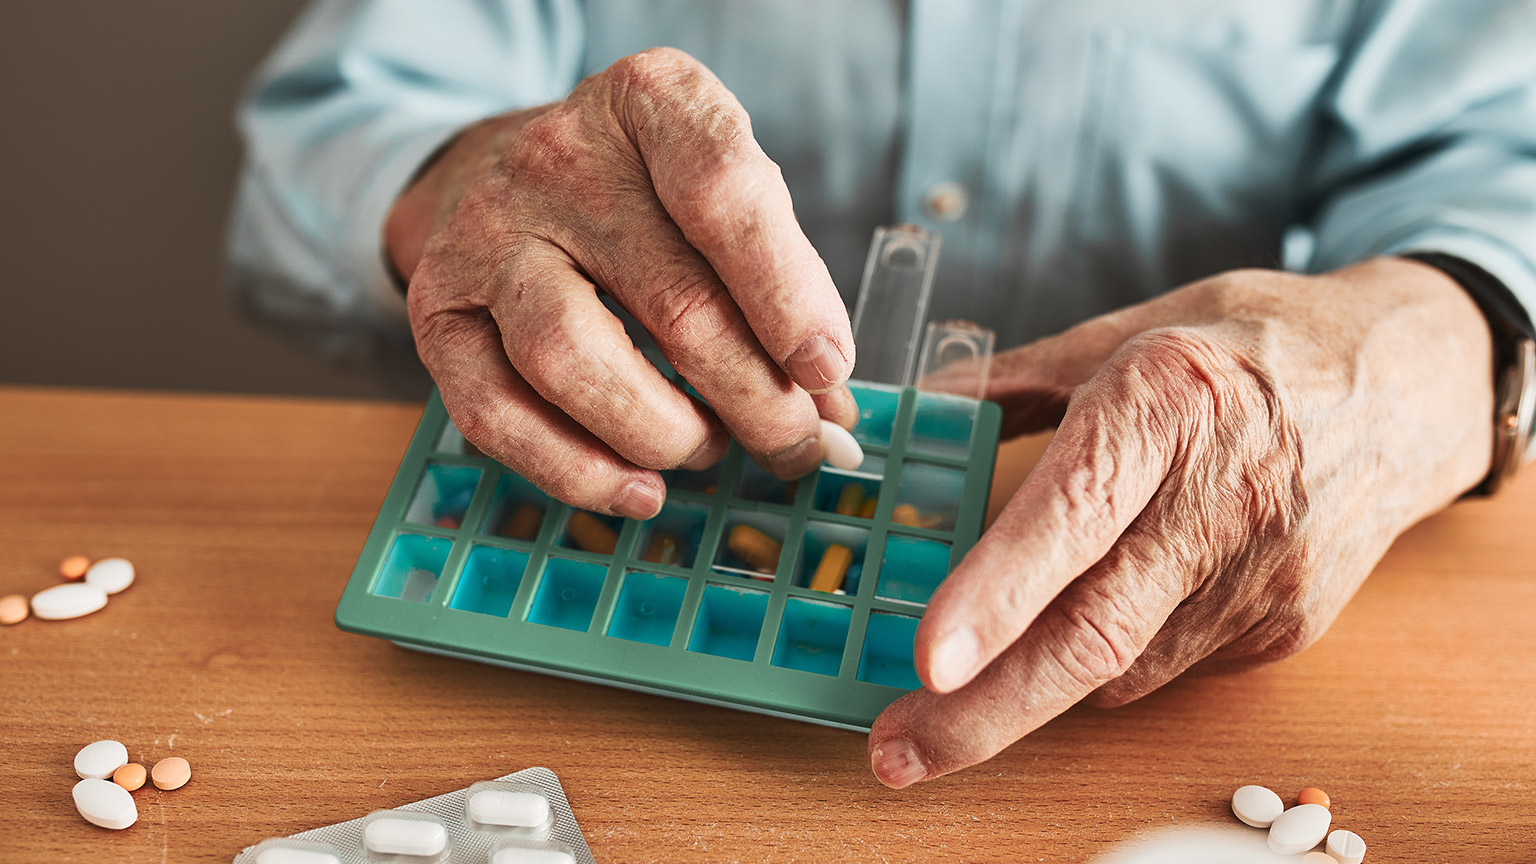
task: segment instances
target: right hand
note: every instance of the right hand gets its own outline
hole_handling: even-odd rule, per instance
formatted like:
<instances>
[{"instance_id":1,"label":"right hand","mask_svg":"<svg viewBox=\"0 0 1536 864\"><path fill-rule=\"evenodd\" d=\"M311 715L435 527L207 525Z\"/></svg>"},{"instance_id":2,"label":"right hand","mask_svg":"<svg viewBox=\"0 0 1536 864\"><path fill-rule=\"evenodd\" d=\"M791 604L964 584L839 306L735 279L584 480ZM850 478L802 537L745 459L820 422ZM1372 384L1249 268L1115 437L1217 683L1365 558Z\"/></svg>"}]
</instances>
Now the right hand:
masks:
<instances>
[{"instance_id":1,"label":"right hand","mask_svg":"<svg viewBox=\"0 0 1536 864\"><path fill-rule=\"evenodd\" d=\"M384 228L387 254L409 280L408 309L417 347L455 423L469 441L561 500L584 509L645 520L659 511L666 490L657 469L708 467L724 455L731 435L762 465L786 480L806 474L820 463L819 417L852 427L857 411L845 384L855 360L847 312L824 264L799 227L778 168L755 142L745 110L713 74L682 51L655 49L625 58L579 84L564 102L491 118L465 130L397 201ZM599 290L613 297L651 333L669 362L710 404L693 399L653 368L598 297Z\"/></svg>"}]
</instances>

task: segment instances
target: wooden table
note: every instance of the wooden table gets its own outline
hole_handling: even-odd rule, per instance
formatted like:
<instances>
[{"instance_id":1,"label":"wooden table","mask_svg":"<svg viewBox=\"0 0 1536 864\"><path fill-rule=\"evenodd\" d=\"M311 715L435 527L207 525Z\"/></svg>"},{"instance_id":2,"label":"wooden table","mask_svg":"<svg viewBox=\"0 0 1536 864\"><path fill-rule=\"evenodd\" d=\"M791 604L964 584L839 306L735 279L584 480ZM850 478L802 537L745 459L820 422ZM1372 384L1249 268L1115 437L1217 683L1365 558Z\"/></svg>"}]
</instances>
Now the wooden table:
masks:
<instances>
[{"instance_id":1,"label":"wooden table","mask_svg":"<svg viewBox=\"0 0 1536 864\"><path fill-rule=\"evenodd\" d=\"M0 593L32 593L57 582L56 563L68 553L128 556L139 566L139 581L99 613L69 622L30 621L0 630L0 737L7 774L0 783L0 862L229 861L244 845L410 802L535 764L558 772L599 861L1087 861L1137 832L1176 824L1231 823L1227 800L1236 786L1255 781L1288 794L1314 783L1333 794L1337 825L1356 829L1372 846L1367 862L1536 862L1536 482L1526 479L1497 500L1465 502L1404 535L1325 639L1299 657L1241 677L1180 681L1122 710L1075 709L981 767L897 793L869 775L862 735L416 653L335 629L332 611L419 414L419 405L0 388ZM193 782L177 791L139 790L139 824L119 833L89 826L73 811L71 758L81 745L100 738L120 739L139 762L179 753L194 765ZM995 498L1017 484L1038 441L1005 452Z\"/></svg>"}]
</instances>

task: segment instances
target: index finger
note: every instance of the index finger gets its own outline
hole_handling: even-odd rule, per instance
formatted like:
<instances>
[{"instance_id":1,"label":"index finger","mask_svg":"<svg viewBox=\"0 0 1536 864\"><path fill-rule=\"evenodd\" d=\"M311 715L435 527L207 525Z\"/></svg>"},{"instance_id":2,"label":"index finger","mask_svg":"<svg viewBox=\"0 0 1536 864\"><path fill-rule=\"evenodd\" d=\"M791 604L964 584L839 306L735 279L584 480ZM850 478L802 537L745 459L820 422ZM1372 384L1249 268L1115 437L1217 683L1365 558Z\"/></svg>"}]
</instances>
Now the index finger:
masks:
<instances>
[{"instance_id":1,"label":"index finger","mask_svg":"<svg viewBox=\"0 0 1536 864\"><path fill-rule=\"evenodd\" d=\"M660 201L687 240L713 267L768 354L800 387L812 393L826 393L845 382L854 365L854 345L847 310L823 262L796 221L790 196L779 169L756 142L745 109L715 76L688 55L673 49L653 49L615 64L625 90L621 120L633 136Z\"/></svg>"}]
</instances>

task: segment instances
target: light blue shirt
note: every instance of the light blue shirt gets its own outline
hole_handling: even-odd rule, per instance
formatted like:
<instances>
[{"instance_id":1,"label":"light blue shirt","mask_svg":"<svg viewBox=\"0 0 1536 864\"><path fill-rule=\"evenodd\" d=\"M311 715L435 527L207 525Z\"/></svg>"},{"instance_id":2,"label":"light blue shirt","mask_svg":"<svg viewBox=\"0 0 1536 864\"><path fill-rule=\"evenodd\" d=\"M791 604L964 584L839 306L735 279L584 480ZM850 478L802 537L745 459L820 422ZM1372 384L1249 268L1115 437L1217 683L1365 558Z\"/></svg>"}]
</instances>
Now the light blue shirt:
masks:
<instances>
[{"instance_id":1,"label":"light blue shirt","mask_svg":"<svg viewBox=\"0 0 1536 864\"><path fill-rule=\"evenodd\" d=\"M342 328L404 329L404 305L381 265L381 224L391 203L423 159L461 126L491 114L562 99L580 78L656 44L683 48L715 71L746 107L764 150L782 166L799 218L850 302L873 227L905 220L938 230L945 241L932 314L987 322L1005 348L1225 269L1254 266L1322 271L1394 251L1441 251L1472 261L1502 280L1530 308L1536 299L1536 4L1528 0L909 0L321 0L306 12L257 74L238 116L248 147L229 244L244 299L269 316Z\"/></svg>"}]
</instances>

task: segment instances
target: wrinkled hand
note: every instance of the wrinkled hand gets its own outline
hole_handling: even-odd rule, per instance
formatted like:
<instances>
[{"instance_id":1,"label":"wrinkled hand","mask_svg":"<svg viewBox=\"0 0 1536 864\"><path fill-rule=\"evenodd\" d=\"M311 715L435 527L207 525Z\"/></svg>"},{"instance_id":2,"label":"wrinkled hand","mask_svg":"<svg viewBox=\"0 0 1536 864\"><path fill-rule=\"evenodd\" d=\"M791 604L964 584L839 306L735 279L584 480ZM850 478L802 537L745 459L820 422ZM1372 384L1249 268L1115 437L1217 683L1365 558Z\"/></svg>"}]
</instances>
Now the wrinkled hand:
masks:
<instances>
[{"instance_id":1,"label":"wrinkled hand","mask_svg":"<svg viewBox=\"0 0 1536 864\"><path fill-rule=\"evenodd\" d=\"M396 203L385 230L386 247L397 267L411 278L407 305L420 356L438 384L448 411L467 439L555 496L581 508L645 519L657 513L665 492L657 469L707 467L725 454L728 433L782 479L805 475L820 462L819 416L852 427L856 412L845 384L855 356L847 313L823 263L800 229L779 171L754 141L746 111L708 70L680 51L657 49L624 59L582 83L562 103L494 118L467 129ZM598 294L608 293L654 336L668 361L713 407L713 411L662 376L644 359Z\"/></svg>"},{"instance_id":2,"label":"wrinkled hand","mask_svg":"<svg viewBox=\"0 0 1536 864\"><path fill-rule=\"evenodd\" d=\"M1194 284L1001 356L993 363L988 395L1005 409L1005 435L1060 425L1048 450L985 536L937 591L917 631L915 661L926 687L894 702L874 724L869 741L872 770L887 785L903 786L982 762L1080 700L1111 707L1142 697L1187 670L1236 671L1292 655L1319 638L1399 533L1476 484L1489 469L1493 404L1490 337L1481 315L1459 286L1435 269L1407 260L1378 259L1314 278L1267 271L1237 271Z\"/></svg>"}]
</instances>

